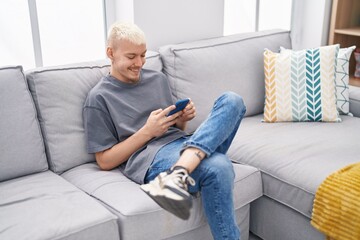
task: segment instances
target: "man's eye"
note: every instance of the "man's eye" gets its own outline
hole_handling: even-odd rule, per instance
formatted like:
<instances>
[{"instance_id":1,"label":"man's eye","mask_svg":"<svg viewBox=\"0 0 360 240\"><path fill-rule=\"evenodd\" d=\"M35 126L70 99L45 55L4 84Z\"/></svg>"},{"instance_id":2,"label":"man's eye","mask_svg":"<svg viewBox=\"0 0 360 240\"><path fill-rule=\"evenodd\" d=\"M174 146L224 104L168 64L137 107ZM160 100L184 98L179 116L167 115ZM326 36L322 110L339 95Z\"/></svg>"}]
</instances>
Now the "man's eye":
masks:
<instances>
[{"instance_id":1,"label":"man's eye","mask_svg":"<svg viewBox=\"0 0 360 240\"><path fill-rule=\"evenodd\" d=\"M136 57L132 56L128 56L128 59L132 60L133 59Z\"/></svg>"}]
</instances>

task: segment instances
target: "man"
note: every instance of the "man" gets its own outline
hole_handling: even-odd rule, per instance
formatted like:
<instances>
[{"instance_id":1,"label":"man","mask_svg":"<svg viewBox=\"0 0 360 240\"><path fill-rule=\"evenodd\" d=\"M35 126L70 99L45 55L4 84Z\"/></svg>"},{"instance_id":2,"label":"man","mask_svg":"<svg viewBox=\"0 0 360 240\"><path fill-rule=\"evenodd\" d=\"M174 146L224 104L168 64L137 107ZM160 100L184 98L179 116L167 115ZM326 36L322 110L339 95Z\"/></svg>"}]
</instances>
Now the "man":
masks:
<instances>
[{"instance_id":1,"label":"man","mask_svg":"<svg viewBox=\"0 0 360 240\"><path fill-rule=\"evenodd\" d=\"M230 92L225 93L217 99L209 116L192 136L185 133L186 124L196 116L195 104L190 100L185 109L172 115L167 115L175 108L167 78L163 73L141 68L145 64L146 43L144 34L135 24L115 23L109 31L107 48L106 52L111 62L110 74L104 77L90 92L86 100L83 113L87 140L87 148L89 153L95 153L97 163L101 169L108 170L118 167L128 177L141 185L141 189L145 192L163 208L183 219L188 219L192 205L192 198L190 193L195 193L200 191L204 208L214 239L239 239L240 235L235 219L233 201L233 191L234 173L232 163L225 155L245 113L245 106L240 96Z\"/></svg>"}]
</instances>

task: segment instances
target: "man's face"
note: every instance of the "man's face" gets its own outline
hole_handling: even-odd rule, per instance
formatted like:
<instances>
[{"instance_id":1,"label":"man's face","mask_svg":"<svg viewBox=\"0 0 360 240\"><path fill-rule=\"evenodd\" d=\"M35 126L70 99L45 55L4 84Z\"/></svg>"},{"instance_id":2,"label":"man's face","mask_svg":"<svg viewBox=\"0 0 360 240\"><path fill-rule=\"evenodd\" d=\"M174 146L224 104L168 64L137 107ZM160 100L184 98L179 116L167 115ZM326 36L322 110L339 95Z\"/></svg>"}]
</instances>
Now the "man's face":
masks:
<instances>
[{"instance_id":1,"label":"man's face","mask_svg":"<svg viewBox=\"0 0 360 240\"><path fill-rule=\"evenodd\" d=\"M111 59L112 63L111 70L111 75L121 81L129 83L135 83L139 80L141 67L145 64L146 44L137 45L126 40L114 40L111 45L107 50L107 56Z\"/></svg>"}]
</instances>

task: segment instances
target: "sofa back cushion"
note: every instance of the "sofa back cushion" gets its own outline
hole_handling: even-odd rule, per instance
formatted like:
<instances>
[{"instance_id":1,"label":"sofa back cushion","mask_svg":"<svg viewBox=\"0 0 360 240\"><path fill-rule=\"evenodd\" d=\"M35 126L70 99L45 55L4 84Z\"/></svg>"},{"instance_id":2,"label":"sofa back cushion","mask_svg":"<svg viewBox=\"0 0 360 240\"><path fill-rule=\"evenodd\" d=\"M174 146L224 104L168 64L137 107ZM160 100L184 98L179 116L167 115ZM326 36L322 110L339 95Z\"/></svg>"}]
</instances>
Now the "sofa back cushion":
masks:
<instances>
[{"instance_id":1,"label":"sofa back cushion","mask_svg":"<svg viewBox=\"0 0 360 240\"><path fill-rule=\"evenodd\" d=\"M39 68L26 72L30 90L35 102L41 127L44 137L46 152L50 169L59 174L76 166L86 163L95 161L94 155L86 153L86 146L82 115L82 110L84 102L89 91L103 76L109 73L110 62L107 60L85 63L81 63L69 65L52 67ZM162 66L161 61L158 53L151 52L147 54L147 62L145 67L161 71Z\"/></svg>"},{"instance_id":2,"label":"sofa back cushion","mask_svg":"<svg viewBox=\"0 0 360 240\"><path fill-rule=\"evenodd\" d=\"M144 68L150 69L161 72L163 68L163 66L160 55L158 52L152 51L147 51L146 56L146 64L145 62Z\"/></svg>"},{"instance_id":3,"label":"sofa back cushion","mask_svg":"<svg viewBox=\"0 0 360 240\"><path fill-rule=\"evenodd\" d=\"M279 51L281 45L291 49L291 43L289 31L277 30L259 32L240 34L186 43L161 47L159 51L163 61L164 67L163 71L168 77L170 82L174 97L178 99L189 97L194 101L197 111L197 116L189 125L189 131L193 131L205 119L209 112L215 99L223 92L230 90L240 94L244 99L247 109L246 116L258 114L263 112L265 91L264 82L263 59L263 52L265 47L274 51Z\"/></svg>"},{"instance_id":4,"label":"sofa back cushion","mask_svg":"<svg viewBox=\"0 0 360 240\"><path fill-rule=\"evenodd\" d=\"M39 124L37 120L35 107L28 89L24 74L21 66L0 67L0 144L1 148L0 153L0 182L22 176L47 170L48 166L46 158L44 145Z\"/></svg>"}]
</instances>

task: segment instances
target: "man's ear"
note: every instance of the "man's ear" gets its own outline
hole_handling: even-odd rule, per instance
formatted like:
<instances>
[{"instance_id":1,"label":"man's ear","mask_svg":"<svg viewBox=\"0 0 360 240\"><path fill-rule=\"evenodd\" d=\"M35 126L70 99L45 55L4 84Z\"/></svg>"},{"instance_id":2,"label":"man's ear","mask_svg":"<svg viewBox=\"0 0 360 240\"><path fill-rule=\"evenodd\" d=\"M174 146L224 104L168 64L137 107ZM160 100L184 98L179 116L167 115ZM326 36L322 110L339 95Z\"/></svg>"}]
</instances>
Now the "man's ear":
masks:
<instances>
[{"instance_id":1,"label":"man's ear","mask_svg":"<svg viewBox=\"0 0 360 240\"><path fill-rule=\"evenodd\" d=\"M113 49L111 47L107 47L106 52L107 55L109 59L113 60L114 56L113 53Z\"/></svg>"}]
</instances>

